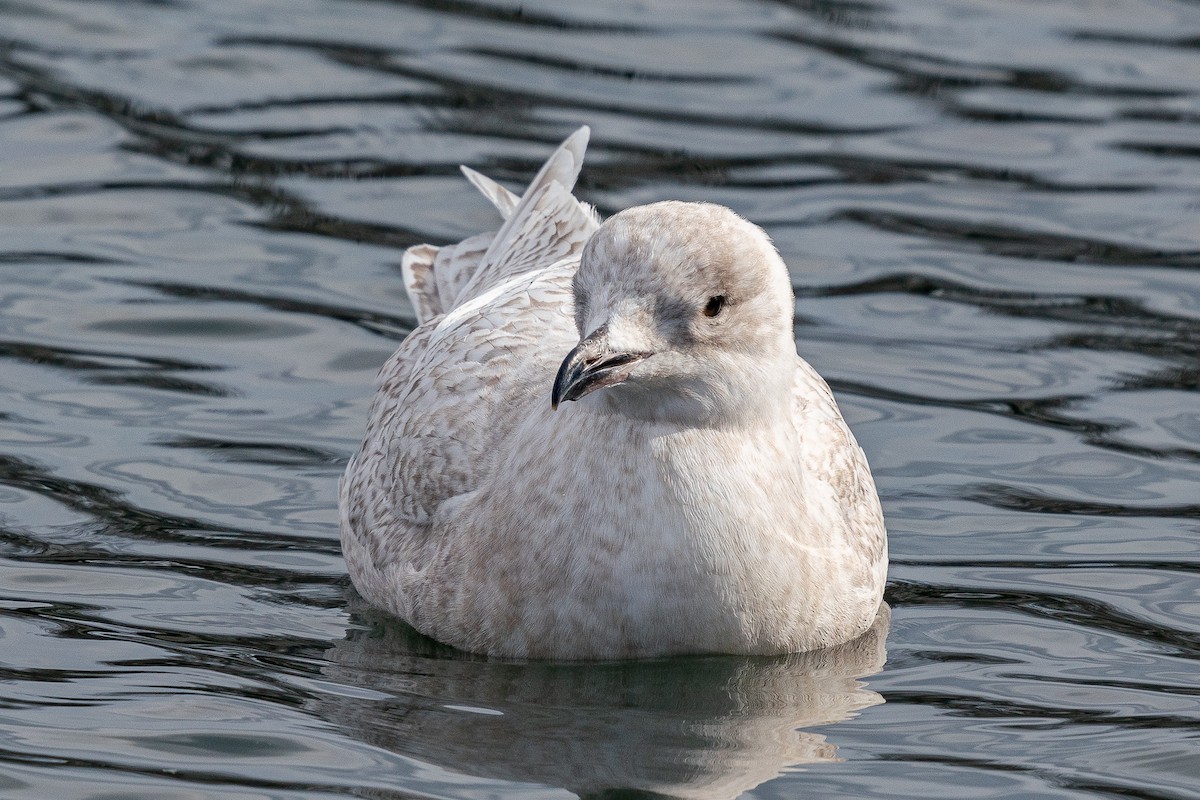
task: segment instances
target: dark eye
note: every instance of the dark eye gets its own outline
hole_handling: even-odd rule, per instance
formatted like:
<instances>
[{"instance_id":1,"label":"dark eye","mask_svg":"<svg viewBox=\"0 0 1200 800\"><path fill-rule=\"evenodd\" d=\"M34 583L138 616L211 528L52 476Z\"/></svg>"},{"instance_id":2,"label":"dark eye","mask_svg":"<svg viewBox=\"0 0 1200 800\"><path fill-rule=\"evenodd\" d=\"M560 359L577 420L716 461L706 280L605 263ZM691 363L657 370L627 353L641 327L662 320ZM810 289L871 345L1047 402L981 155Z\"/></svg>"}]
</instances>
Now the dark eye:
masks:
<instances>
[{"instance_id":1,"label":"dark eye","mask_svg":"<svg viewBox=\"0 0 1200 800\"><path fill-rule=\"evenodd\" d=\"M715 317L721 313L727 299L722 295L710 297L703 310L703 314L707 317Z\"/></svg>"}]
</instances>

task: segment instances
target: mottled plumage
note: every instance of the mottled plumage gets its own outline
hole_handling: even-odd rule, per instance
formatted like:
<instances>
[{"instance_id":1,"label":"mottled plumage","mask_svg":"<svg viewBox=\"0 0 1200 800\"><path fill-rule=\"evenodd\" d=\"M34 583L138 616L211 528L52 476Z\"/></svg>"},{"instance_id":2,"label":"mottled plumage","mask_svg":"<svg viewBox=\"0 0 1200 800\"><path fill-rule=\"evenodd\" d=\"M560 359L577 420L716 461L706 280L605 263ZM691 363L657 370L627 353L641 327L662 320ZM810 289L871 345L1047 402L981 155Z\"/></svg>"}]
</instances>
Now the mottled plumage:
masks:
<instances>
[{"instance_id":1,"label":"mottled plumage","mask_svg":"<svg viewBox=\"0 0 1200 800\"><path fill-rule=\"evenodd\" d=\"M607 658L707 652L776 653L814 649L852 639L869 628L880 605L887 561L885 528L870 470L823 380L796 354L792 331L793 298L787 270L763 231L720 206L669 202L628 209L604 223L571 195L588 136L584 127L558 148L521 198L471 170L465 174L506 217L501 229L440 249L425 245L408 250L402 267L420 324L381 370L364 443L347 468L340 492L342 544L351 578L364 597L438 640L472 651L515 657Z\"/></svg>"}]
</instances>

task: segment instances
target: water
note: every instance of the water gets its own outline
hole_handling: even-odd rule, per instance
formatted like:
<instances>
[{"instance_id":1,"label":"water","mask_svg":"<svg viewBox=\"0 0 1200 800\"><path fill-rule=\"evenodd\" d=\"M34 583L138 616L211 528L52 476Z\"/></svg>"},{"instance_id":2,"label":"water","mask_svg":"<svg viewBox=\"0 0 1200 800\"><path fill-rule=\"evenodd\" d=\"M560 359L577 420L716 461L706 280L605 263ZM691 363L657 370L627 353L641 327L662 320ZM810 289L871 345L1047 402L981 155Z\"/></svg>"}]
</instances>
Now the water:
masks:
<instances>
[{"instance_id":1,"label":"water","mask_svg":"<svg viewBox=\"0 0 1200 800\"><path fill-rule=\"evenodd\" d=\"M272 0L132 2L2 0L0 21L0 796L11 798L641 797L890 798L1200 797L1200 53L1200 5L1182 0L1017 2L835 0L563 3L492 0ZM414 323L397 268L403 246L456 239L495 224L493 213L455 171L463 161L518 186L563 135L584 122L595 132L580 192L606 212L659 198L706 199L728 204L768 228L794 272L798 348L830 379L875 468L892 536L891 626L839 652L781 659L706 658L609 665L508 664L455 656L362 607L345 579L336 539L335 480L362 433L374 371Z\"/></svg>"}]
</instances>

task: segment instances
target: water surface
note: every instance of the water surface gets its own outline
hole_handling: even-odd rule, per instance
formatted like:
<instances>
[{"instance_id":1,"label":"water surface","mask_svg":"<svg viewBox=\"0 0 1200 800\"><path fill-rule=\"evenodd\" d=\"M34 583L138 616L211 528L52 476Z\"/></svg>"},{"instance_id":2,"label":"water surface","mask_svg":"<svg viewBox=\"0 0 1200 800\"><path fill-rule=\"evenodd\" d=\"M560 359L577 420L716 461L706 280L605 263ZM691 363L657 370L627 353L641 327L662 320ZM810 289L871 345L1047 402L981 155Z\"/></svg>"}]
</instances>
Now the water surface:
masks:
<instances>
[{"instance_id":1,"label":"water surface","mask_svg":"<svg viewBox=\"0 0 1200 800\"><path fill-rule=\"evenodd\" d=\"M635 797L1200 798L1200 7L1193 2L777 1L237 0L146 2L0 0L0 796L16 798ZM794 274L797 348L829 378L874 467L891 530L890 625L838 652L778 659L715 658L582 666L499 663L452 654L361 606L345 579L336 536L335 479L361 436L375 370L415 323L397 268L404 246L451 241L496 225L494 213L456 173L465 162L519 188L560 138L586 122L594 139L578 192L605 212L667 197L724 202L768 229Z\"/></svg>"}]
</instances>

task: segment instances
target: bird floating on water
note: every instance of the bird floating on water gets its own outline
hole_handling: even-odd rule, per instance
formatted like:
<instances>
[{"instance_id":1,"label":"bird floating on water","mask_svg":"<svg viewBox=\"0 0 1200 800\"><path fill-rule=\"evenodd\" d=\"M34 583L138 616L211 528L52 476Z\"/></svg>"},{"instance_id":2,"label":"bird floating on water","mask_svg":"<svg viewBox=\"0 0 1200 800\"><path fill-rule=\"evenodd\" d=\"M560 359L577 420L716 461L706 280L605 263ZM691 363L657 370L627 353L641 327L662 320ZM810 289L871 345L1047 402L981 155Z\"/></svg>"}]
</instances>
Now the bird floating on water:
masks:
<instances>
[{"instance_id":1,"label":"bird floating on water","mask_svg":"<svg viewBox=\"0 0 1200 800\"><path fill-rule=\"evenodd\" d=\"M604 221L572 195L590 131L584 126L557 148L521 197L471 169L463 172L506 218L500 228L445 247L419 245L405 252L401 270L420 323L380 371L363 446L350 461L340 486L341 541L350 576L364 598L438 640L468 651L516 658L605 659L703 653L772 654L818 649L856 638L870 627L880 606L887 567L886 531L872 474L825 381L796 352L793 330L794 299L788 270L764 231L724 207L705 203L661 202L627 209Z\"/></svg>"}]
</instances>

